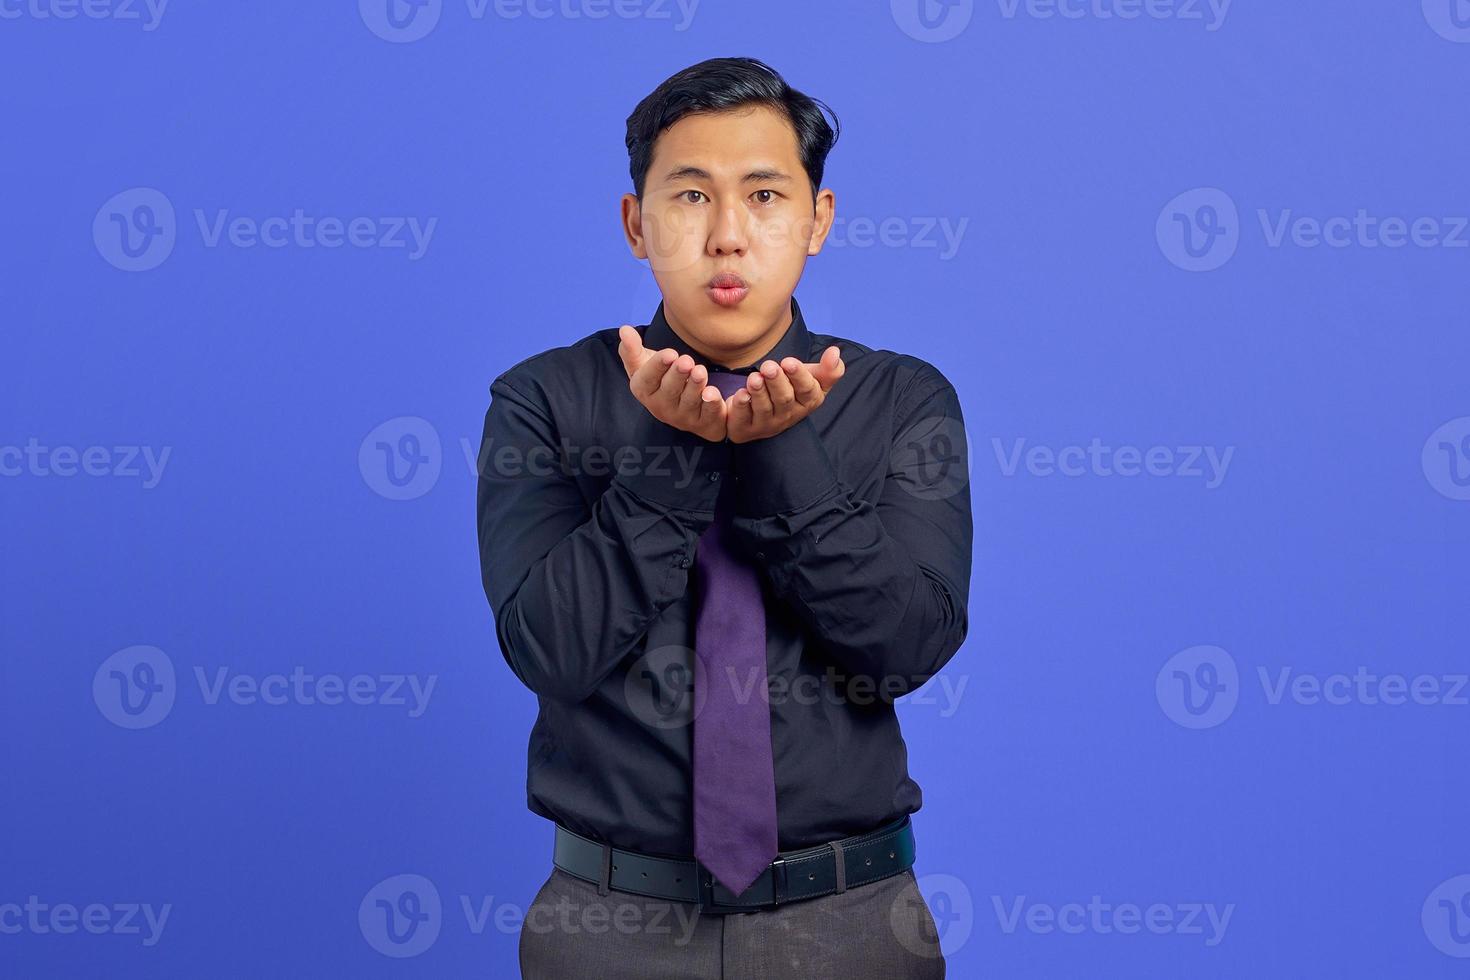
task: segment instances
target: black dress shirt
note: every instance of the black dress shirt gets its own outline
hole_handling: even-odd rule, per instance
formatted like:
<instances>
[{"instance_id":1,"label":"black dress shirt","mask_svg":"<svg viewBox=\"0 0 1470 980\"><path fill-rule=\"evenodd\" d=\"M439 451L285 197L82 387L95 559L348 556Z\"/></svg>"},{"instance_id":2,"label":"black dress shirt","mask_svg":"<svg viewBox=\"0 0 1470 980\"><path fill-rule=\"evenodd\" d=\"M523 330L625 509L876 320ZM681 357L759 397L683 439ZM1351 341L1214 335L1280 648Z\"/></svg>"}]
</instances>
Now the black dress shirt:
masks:
<instances>
[{"instance_id":1,"label":"black dress shirt","mask_svg":"<svg viewBox=\"0 0 1470 980\"><path fill-rule=\"evenodd\" d=\"M479 459L477 518L483 582L504 658L517 677L538 696L540 710L528 744L528 808L587 837L647 853L688 858L693 852L691 769L695 609L690 579L697 539L712 521L718 492L733 492L736 544L757 566L766 605L767 661L780 849L791 850L861 833L922 806L891 699L918 687L953 657L966 635L972 532L964 426L956 391L941 372L920 358L809 330L793 297L793 322L774 348L739 372L791 355L813 363L828 345L838 344L847 369L817 410L779 435L746 443L712 442L657 421L631 394L614 327L529 357L494 378ZM661 304L641 335L648 350L671 347L717 370L669 328Z\"/></svg>"}]
</instances>

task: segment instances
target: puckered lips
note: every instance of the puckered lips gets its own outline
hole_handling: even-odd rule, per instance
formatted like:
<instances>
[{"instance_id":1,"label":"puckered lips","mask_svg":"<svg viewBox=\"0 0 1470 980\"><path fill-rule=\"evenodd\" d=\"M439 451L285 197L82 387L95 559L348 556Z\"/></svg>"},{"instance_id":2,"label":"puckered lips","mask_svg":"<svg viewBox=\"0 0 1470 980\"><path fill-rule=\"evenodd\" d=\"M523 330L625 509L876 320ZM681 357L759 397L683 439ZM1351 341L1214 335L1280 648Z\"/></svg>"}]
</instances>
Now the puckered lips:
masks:
<instances>
[{"instance_id":1,"label":"puckered lips","mask_svg":"<svg viewBox=\"0 0 1470 980\"><path fill-rule=\"evenodd\" d=\"M711 298L716 304L727 307L734 307L744 300L749 292L749 287L745 279L734 272L721 272L712 277L707 284L707 290Z\"/></svg>"}]
</instances>

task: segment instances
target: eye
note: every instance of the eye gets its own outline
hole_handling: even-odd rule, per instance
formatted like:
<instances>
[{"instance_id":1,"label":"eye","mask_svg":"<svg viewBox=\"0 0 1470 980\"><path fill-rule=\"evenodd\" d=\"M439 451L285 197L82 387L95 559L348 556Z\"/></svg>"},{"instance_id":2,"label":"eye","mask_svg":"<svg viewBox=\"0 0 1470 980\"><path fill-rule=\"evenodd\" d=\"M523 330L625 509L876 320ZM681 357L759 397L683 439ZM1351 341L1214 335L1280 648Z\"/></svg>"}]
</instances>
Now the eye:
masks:
<instances>
[{"instance_id":1,"label":"eye","mask_svg":"<svg viewBox=\"0 0 1470 980\"><path fill-rule=\"evenodd\" d=\"M762 195L770 195L770 198L766 200L762 200L758 202L764 205L774 204L777 195L775 191L768 189L763 189L755 192L755 196Z\"/></svg>"},{"instance_id":2,"label":"eye","mask_svg":"<svg viewBox=\"0 0 1470 980\"><path fill-rule=\"evenodd\" d=\"M703 196L701 191L691 189L681 193L681 197L684 197L686 203L699 203L698 201L688 200L687 195L698 195Z\"/></svg>"}]
</instances>

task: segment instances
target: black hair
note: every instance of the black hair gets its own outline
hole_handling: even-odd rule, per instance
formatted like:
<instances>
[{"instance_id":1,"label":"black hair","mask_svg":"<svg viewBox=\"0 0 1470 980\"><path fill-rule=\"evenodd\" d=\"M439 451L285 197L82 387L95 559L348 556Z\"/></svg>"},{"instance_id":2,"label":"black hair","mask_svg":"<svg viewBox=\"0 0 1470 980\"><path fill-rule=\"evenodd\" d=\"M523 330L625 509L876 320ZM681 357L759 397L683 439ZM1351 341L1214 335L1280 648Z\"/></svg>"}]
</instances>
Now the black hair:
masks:
<instances>
[{"instance_id":1,"label":"black hair","mask_svg":"<svg viewBox=\"0 0 1470 980\"><path fill-rule=\"evenodd\" d=\"M652 161L654 144L658 136L685 116L693 113L726 111L750 105L764 105L786 116L795 130L801 161L810 181L814 200L820 187L828 153L836 141L840 126L829 125L823 110L838 122L830 107L791 87L775 69L752 57L713 58L683 69L670 77L644 98L627 118L625 139L636 197L642 201L647 173Z\"/></svg>"}]
</instances>

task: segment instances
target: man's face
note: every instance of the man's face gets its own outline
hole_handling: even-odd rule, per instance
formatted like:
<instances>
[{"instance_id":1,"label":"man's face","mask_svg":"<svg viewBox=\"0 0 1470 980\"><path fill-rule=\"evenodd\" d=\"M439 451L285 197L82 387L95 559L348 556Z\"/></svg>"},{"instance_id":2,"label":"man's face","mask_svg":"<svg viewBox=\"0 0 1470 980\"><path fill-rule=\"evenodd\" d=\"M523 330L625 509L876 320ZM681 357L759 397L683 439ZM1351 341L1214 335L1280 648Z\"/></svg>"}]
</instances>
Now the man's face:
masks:
<instances>
[{"instance_id":1,"label":"man's face","mask_svg":"<svg viewBox=\"0 0 1470 980\"><path fill-rule=\"evenodd\" d=\"M733 365L760 356L772 330L789 324L789 302L808 256L818 254L831 224L834 196L823 189L814 202L810 181L801 163L794 128L782 115L762 105L730 111L687 115L657 138L641 205L631 193L623 198L624 229L635 256L647 259L662 294L667 319L700 346ZM720 286L717 275L731 274L744 281L744 287Z\"/></svg>"}]
</instances>

